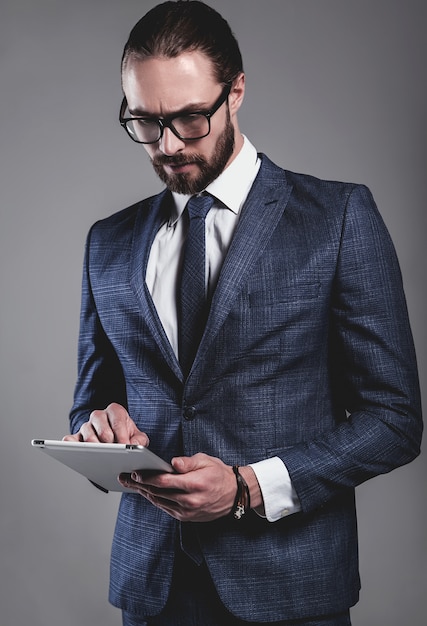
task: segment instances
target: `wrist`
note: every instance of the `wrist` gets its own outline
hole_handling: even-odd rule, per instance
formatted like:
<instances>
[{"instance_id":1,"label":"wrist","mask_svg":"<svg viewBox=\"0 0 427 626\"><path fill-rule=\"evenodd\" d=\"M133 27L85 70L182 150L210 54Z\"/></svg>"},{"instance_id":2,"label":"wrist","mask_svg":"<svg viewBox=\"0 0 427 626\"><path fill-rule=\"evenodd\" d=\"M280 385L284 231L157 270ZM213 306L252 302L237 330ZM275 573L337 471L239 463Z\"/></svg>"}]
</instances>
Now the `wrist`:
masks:
<instances>
[{"instance_id":1,"label":"wrist","mask_svg":"<svg viewBox=\"0 0 427 626\"><path fill-rule=\"evenodd\" d=\"M249 466L239 467L234 465L233 470L236 480L236 495L232 511L233 515L238 519L251 508L257 509L263 506L263 500L261 490L254 470Z\"/></svg>"}]
</instances>

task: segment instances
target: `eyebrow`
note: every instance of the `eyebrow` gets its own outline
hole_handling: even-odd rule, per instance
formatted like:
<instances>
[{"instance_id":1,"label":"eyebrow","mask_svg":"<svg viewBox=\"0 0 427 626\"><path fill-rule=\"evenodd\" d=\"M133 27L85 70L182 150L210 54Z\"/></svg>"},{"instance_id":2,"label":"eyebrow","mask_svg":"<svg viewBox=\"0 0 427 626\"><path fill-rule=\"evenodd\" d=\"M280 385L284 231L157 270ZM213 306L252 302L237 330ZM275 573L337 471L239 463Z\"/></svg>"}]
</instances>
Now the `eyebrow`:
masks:
<instances>
[{"instance_id":1,"label":"eyebrow","mask_svg":"<svg viewBox=\"0 0 427 626\"><path fill-rule=\"evenodd\" d=\"M156 119L167 119L193 113L209 111L209 107L207 104L199 103L195 103L186 106L181 109L170 114L161 116L150 113L138 107L136 108L130 109L128 104L128 110L131 115L136 117L140 117Z\"/></svg>"}]
</instances>

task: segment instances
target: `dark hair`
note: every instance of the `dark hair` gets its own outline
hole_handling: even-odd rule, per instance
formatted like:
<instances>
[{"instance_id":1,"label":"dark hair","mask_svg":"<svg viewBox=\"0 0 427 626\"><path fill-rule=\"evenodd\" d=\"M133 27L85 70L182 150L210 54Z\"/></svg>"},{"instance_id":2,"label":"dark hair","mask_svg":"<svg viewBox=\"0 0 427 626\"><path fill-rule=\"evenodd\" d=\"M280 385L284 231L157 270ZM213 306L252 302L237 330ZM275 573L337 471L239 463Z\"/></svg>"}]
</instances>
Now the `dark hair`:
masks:
<instances>
[{"instance_id":1,"label":"dark hair","mask_svg":"<svg viewBox=\"0 0 427 626\"><path fill-rule=\"evenodd\" d=\"M216 11L201 1L195 0L168 1L158 5L148 12L133 28L124 49L122 60L122 72L129 59L143 60L150 57L162 57L173 58L185 52L200 51L207 55L213 63L215 74L218 82L231 83L243 69L242 59L238 43L225 19Z\"/></svg>"}]
</instances>

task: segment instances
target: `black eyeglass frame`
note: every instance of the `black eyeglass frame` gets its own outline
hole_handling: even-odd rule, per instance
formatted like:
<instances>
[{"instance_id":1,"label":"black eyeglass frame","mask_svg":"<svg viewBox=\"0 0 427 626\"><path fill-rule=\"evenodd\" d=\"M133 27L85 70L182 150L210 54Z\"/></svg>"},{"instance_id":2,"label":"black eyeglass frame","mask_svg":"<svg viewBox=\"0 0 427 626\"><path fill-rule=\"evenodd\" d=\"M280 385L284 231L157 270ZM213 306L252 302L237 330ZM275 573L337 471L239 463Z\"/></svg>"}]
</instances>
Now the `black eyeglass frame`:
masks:
<instances>
[{"instance_id":1,"label":"black eyeglass frame","mask_svg":"<svg viewBox=\"0 0 427 626\"><path fill-rule=\"evenodd\" d=\"M169 128L177 138L183 141L195 141L203 138L209 135L211 130L211 118L228 98L233 84L226 84L219 97L209 111L192 111L186 114L182 113L161 118L155 118L148 116L123 117L128 104L127 105L126 95L123 99L120 109L119 120L120 124L125 130L128 135L134 142L145 145L159 142L163 136L165 128ZM208 131L204 134L200 136L188 138L183 137L173 126L173 121L178 118L194 115L202 115L208 120ZM159 130L159 137L153 141L141 141L135 138L130 132L127 127L126 123L140 120L149 120L158 124Z\"/></svg>"}]
</instances>

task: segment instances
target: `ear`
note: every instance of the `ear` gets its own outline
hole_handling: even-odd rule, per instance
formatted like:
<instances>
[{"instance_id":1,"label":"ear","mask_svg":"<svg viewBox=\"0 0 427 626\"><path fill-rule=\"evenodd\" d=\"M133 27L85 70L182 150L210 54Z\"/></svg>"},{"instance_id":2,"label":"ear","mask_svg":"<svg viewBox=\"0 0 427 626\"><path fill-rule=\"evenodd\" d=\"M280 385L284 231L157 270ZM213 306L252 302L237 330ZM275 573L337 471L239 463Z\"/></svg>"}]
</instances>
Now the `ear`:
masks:
<instances>
[{"instance_id":1,"label":"ear","mask_svg":"<svg viewBox=\"0 0 427 626\"><path fill-rule=\"evenodd\" d=\"M236 114L240 108L244 98L245 90L245 75L242 71L233 82L232 86L228 100L230 113L232 116Z\"/></svg>"}]
</instances>

